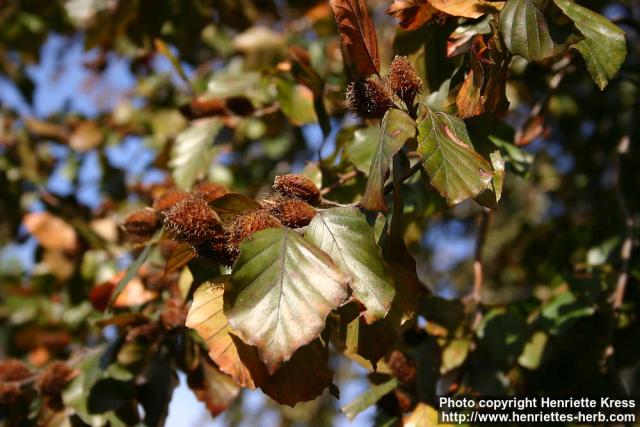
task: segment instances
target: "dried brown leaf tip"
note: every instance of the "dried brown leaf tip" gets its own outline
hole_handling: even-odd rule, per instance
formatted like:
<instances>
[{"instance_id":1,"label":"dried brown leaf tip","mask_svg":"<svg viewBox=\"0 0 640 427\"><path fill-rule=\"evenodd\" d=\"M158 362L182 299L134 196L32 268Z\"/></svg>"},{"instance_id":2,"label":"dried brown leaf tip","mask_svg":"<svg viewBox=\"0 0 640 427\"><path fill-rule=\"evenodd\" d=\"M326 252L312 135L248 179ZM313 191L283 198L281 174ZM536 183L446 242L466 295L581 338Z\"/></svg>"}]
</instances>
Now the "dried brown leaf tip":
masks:
<instances>
[{"instance_id":1,"label":"dried brown leaf tip","mask_svg":"<svg viewBox=\"0 0 640 427\"><path fill-rule=\"evenodd\" d=\"M190 197L190 194L184 191L172 189L165 192L157 198L154 202L152 207L159 212L164 212L168 210L181 201L186 199Z\"/></svg>"},{"instance_id":2,"label":"dried brown leaf tip","mask_svg":"<svg viewBox=\"0 0 640 427\"><path fill-rule=\"evenodd\" d=\"M228 189L224 185L216 183L208 182L200 182L194 186L193 191L194 194L199 195L203 198L208 202L216 200L229 193Z\"/></svg>"},{"instance_id":3,"label":"dried brown leaf tip","mask_svg":"<svg viewBox=\"0 0 640 427\"><path fill-rule=\"evenodd\" d=\"M36 387L42 394L50 396L58 394L75 375L74 370L69 367L65 362L58 361L51 364L40 373L36 381Z\"/></svg>"},{"instance_id":4,"label":"dried brown leaf tip","mask_svg":"<svg viewBox=\"0 0 640 427\"><path fill-rule=\"evenodd\" d=\"M165 213L164 220L165 228L167 233L172 239L193 244L200 244L212 238L216 235L222 233L222 227L219 217L209 206L206 200L201 197L193 196L179 202Z\"/></svg>"},{"instance_id":5,"label":"dried brown leaf tip","mask_svg":"<svg viewBox=\"0 0 640 427\"><path fill-rule=\"evenodd\" d=\"M298 198L312 204L316 204L320 199L320 192L311 179L303 175L297 174L286 174L277 176L274 181L273 188L275 191L284 196Z\"/></svg>"},{"instance_id":6,"label":"dried brown leaf tip","mask_svg":"<svg viewBox=\"0 0 640 427\"><path fill-rule=\"evenodd\" d=\"M162 225L162 220L158 212L152 209L147 208L142 210L136 211L128 215L123 222L122 226L126 233L136 238L143 240L149 239Z\"/></svg>"},{"instance_id":7,"label":"dried brown leaf tip","mask_svg":"<svg viewBox=\"0 0 640 427\"><path fill-rule=\"evenodd\" d=\"M346 93L346 107L354 114L362 119L378 119L383 117L387 110L393 106L393 99L391 91L385 82L378 78L370 78L368 79L360 79L349 84Z\"/></svg>"},{"instance_id":8,"label":"dried brown leaf tip","mask_svg":"<svg viewBox=\"0 0 640 427\"><path fill-rule=\"evenodd\" d=\"M296 228L303 227L309 224L317 212L314 207L302 200L294 198L289 198L283 197L275 203L269 208L269 212L281 221L284 226L291 228Z\"/></svg>"},{"instance_id":9,"label":"dried brown leaf tip","mask_svg":"<svg viewBox=\"0 0 640 427\"><path fill-rule=\"evenodd\" d=\"M395 56L395 57L390 66L387 78L391 89L408 107L411 107L417 94L421 92L422 88L422 82L415 72L407 57L403 56Z\"/></svg>"},{"instance_id":10,"label":"dried brown leaf tip","mask_svg":"<svg viewBox=\"0 0 640 427\"><path fill-rule=\"evenodd\" d=\"M262 209L252 210L237 217L231 227L229 239L229 245L233 250L237 250L241 242L246 238L258 231L270 228L282 227L282 223L267 211Z\"/></svg>"}]
</instances>

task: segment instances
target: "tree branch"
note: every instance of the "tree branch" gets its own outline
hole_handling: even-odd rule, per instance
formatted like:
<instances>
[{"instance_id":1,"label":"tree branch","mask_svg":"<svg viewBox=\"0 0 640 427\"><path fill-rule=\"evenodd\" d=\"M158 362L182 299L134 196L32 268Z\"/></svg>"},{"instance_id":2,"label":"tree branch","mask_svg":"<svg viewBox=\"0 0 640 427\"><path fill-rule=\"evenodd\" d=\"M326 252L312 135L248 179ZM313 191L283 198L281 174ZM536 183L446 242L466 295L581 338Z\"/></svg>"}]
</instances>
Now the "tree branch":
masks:
<instances>
[{"instance_id":1,"label":"tree branch","mask_svg":"<svg viewBox=\"0 0 640 427\"><path fill-rule=\"evenodd\" d=\"M484 279L483 270L483 259L482 255L490 222L491 211L487 208L483 208L478 218L478 230L476 240L476 244L473 263L473 272L474 276L473 287L470 297L477 303L479 303L481 299L481 293Z\"/></svg>"},{"instance_id":2,"label":"tree branch","mask_svg":"<svg viewBox=\"0 0 640 427\"><path fill-rule=\"evenodd\" d=\"M417 163L410 167L404 175L400 178L400 182L404 182L412 176L422 168L422 163L423 162L419 161ZM386 195L392 192L394 188L394 182L390 182L385 185L384 190L384 195Z\"/></svg>"},{"instance_id":3,"label":"tree branch","mask_svg":"<svg viewBox=\"0 0 640 427\"><path fill-rule=\"evenodd\" d=\"M617 280L615 290L612 297L612 307L616 312L622 307L628 279L629 271L629 261L632 255L633 243L634 220L629 210L620 184L621 166L621 159L628 151L630 143L630 139L627 134L620 141L617 148L617 154L614 161L614 193L620 213L624 221L623 241L620 252L621 264L620 271Z\"/></svg>"}]
</instances>

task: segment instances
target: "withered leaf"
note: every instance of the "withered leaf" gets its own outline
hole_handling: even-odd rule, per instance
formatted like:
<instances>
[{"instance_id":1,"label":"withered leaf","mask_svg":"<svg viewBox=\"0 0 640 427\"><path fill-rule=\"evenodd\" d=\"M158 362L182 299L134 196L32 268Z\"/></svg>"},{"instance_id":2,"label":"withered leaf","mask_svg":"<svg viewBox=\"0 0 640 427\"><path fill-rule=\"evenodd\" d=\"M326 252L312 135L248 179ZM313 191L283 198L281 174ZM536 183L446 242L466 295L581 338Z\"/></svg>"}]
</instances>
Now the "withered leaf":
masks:
<instances>
[{"instance_id":1,"label":"withered leaf","mask_svg":"<svg viewBox=\"0 0 640 427\"><path fill-rule=\"evenodd\" d=\"M496 13L500 11L504 5L504 1L471 0L428 0L431 5L437 9L450 15L471 18L477 18L488 13Z\"/></svg>"},{"instance_id":2,"label":"withered leaf","mask_svg":"<svg viewBox=\"0 0 640 427\"><path fill-rule=\"evenodd\" d=\"M202 284L196 291L193 298L193 303L189 311L185 325L196 330L205 341L208 347L210 357L218 366L221 371L231 376L237 385L254 389L262 383L266 376L266 369L258 357L257 349L246 344L232 335L233 330L229 324L228 320L223 311L223 299L224 289L230 279L227 275L218 279Z\"/></svg>"},{"instance_id":3,"label":"withered leaf","mask_svg":"<svg viewBox=\"0 0 640 427\"><path fill-rule=\"evenodd\" d=\"M464 82L456 98L459 116L464 119L489 112L501 114L506 111L508 104L505 94L509 59L507 55L501 50L494 36L485 41L485 37L479 34L474 38L471 49L470 61L471 69Z\"/></svg>"},{"instance_id":4,"label":"withered leaf","mask_svg":"<svg viewBox=\"0 0 640 427\"><path fill-rule=\"evenodd\" d=\"M359 75L366 76L373 74L379 74L380 66L380 61L378 51L376 31L367 8L366 0L330 0L330 4L334 13L343 45L345 46Z\"/></svg>"},{"instance_id":5,"label":"withered leaf","mask_svg":"<svg viewBox=\"0 0 640 427\"><path fill-rule=\"evenodd\" d=\"M439 11L426 0L395 0L389 7L386 12L388 14L398 19L400 27L406 30L415 30L431 20Z\"/></svg>"}]
</instances>

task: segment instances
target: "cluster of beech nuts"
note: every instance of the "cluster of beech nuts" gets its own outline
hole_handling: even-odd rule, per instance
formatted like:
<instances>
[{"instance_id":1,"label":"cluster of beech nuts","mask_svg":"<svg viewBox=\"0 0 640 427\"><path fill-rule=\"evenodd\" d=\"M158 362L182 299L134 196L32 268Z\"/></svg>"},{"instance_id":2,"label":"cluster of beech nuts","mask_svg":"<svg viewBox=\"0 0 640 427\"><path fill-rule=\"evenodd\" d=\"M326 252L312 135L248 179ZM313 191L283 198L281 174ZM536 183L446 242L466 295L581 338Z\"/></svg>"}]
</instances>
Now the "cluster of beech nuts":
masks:
<instances>
[{"instance_id":1,"label":"cluster of beech nuts","mask_svg":"<svg viewBox=\"0 0 640 427\"><path fill-rule=\"evenodd\" d=\"M387 76L380 78L376 76L365 79L360 79L348 85L346 95L346 107L354 114L362 119L378 119L383 117L387 110L394 106L394 96L398 97L404 103L407 108L412 108L416 95L422 91L422 81L416 74L407 57L401 56L396 56L391 63Z\"/></svg>"},{"instance_id":2,"label":"cluster of beech nuts","mask_svg":"<svg viewBox=\"0 0 640 427\"><path fill-rule=\"evenodd\" d=\"M169 190L156 199L152 206L128 215L123 224L123 228L128 234L141 241L147 240L159 229L163 226L167 237L175 241L189 244L201 258L218 261L221 265L232 265L239 253L239 246L244 239L261 230L280 227L299 228L308 225L317 212L313 205L319 204L321 199L319 190L309 178L296 174L284 174L276 177L273 184L273 192L257 202L257 208L246 210L230 220L223 221L212 207L211 203L227 195L229 190L218 184L205 182L196 185L192 192Z\"/></svg>"}]
</instances>

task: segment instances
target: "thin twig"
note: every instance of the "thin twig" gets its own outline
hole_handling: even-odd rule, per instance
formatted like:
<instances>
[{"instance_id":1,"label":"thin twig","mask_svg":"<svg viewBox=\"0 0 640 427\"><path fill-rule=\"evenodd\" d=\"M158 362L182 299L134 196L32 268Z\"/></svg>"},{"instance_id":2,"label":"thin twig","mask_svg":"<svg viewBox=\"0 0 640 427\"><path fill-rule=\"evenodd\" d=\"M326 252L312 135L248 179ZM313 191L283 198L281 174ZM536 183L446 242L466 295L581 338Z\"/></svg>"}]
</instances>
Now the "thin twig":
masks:
<instances>
[{"instance_id":1,"label":"thin twig","mask_svg":"<svg viewBox=\"0 0 640 427\"><path fill-rule=\"evenodd\" d=\"M335 189L341 186L348 181L356 177L360 172L355 169L351 171L344 174L340 175L338 180L332 184L324 188L319 192L323 196Z\"/></svg>"},{"instance_id":2,"label":"thin twig","mask_svg":"<svg viewBox=\"0 0 640 427\"><path fill-rule=\"evenodd\" d=\"M632 255L633 243L634 220L629 210L620 184L621 164L621 159L628 151L630 143L630 139L628 135L622 138L617 148L617 154L614 161L614 193L620 213L624 221L623 241L620 252L621 264L620 271L617 279L616 286L612 299L612 307L616 312L622 307L628 279L629 271L629 261Z\"/></svg>"},{"instance_id":3,"label":"thin twig","mask_svg":"<svg viewBox=\"0 0 640 427\"><path fill-rule=\"evenodd\" d=\"M489 226L491 212L488 208L483 208L478 218L478 229L473 264L473 274L474 276L473 287L470 297L478 304L481 300L481 293L484 280L483 267L483 251Z\"/></svg>"},{"instance_id":4,"label":"thin twig","mask_svg":"<svg viewBox=\"0 0 640 427\"><path fill-rule=\"evenodd\" d=\"M412 176L422 168L422 163L423 162L419 161L408 169L406 173L400 178L400 182L404 182ZM386 195L392 192L394 188L394 184L393 182L389 182L384 188L384 194Z\"/></svg>"}]
</instances>

